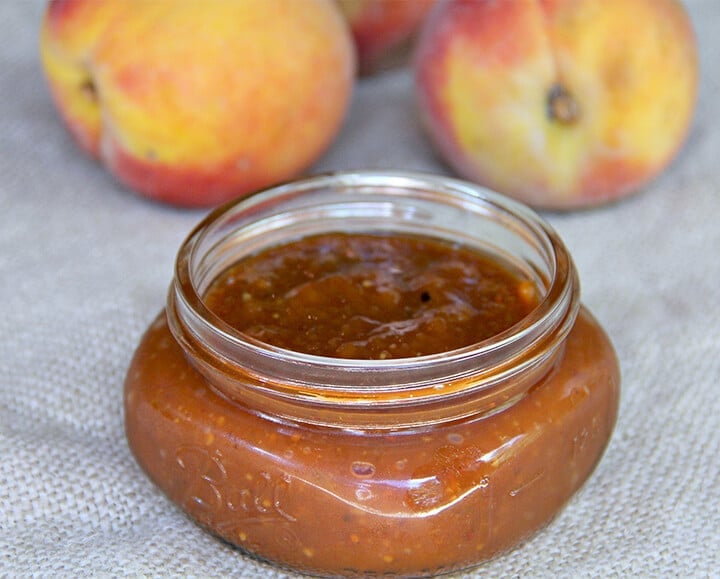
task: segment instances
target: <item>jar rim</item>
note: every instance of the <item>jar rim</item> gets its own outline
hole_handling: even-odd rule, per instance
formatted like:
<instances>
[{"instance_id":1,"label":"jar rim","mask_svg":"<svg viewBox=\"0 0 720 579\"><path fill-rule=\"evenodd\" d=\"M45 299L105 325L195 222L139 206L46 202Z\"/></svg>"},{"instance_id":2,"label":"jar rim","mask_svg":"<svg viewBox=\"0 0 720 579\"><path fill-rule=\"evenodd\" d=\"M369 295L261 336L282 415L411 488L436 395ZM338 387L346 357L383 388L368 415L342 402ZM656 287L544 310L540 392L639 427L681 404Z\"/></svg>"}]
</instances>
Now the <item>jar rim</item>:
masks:
<instances>
[{"instance_id":1,"label":"jar rim","mask_svg":"<svg viewBox=\"0 0 720 579\"><path fill-rule=\"evenodd\" d=\"M387 401L444 397L467 389L466 373L493 369L493 385L510 373L520 372L517 362L521 357L528 366L538 362L529 353L541 342L551 336L554 343L561 342L572 327L579 305L579 286L574 265L560 237L548 223L526 205L475 184L435 174L404 171L340 171L320 174L286 183L222 205L211 212L192 230L181 246L176 260L175 277L167 300L172 332L186 351L190 348L197 356L197 343L211 337L209 358L218 357L200 364L201 368L220 363L231 366L236 364L233 353L240 352L251 357L242 363L250 365L261 388L269 388L277 394L286 385L301 388L300 396L309 399L369 401L380 393L393 394ZM544 296L530 313L510 328L481 342L449 351L414 357L379 360L335 358L288 350L255 339L231 327L205 305L194 268L208 249L204 244L216 248L218 244L207 241L220 226L237 222L239 216L260 212L273 203L283 204L286 199L296 200L312 191L328 190L339 195L361 190L372 197L374 191L402 196L411 200L423 195L433 195L442 201L486 214L488 220L500 220L542 246L549 272ZM278 382L265 376L266 368L274 373L279 366L291 371ZM498 371L498 364L507 358L509 351L515 356L515 363L506 364L505 373ZM444 388L436 388L439 380Z\"/></svg>"}]
</instances>

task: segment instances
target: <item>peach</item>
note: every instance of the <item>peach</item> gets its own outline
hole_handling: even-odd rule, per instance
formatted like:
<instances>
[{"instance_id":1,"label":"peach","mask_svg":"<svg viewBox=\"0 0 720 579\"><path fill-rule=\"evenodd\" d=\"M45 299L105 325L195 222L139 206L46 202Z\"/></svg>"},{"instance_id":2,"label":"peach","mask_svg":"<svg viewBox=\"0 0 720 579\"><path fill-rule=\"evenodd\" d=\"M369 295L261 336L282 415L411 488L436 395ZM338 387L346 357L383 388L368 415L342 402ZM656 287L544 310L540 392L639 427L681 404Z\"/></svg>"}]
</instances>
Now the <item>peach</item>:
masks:
<instances>
[{"instance_id":1,"label":"peach","mask_svg":"<svg viewBox=\"0 0 720 579\"><path fill-rule=\"evenodd\" d=\"M415 54L415 79L420 112L437 151L460 175L542 209L569 209L599 205L635 192L665 169L679 151L689 130L696 99L698 79L697 46L691 22L682 4L675 0L451 0L436 7L425 22Z\"/></svg>"},{"instance_id":2,"label":"peach","mask_svg":"<svg viewBox=\"0 0 720 579\"><path fill-rule=\"evenodd\" d=\"M436 0L338 0L338 4L349 24L356 46L360 73L366 75L405 62L420 25Z\"/></svg>"},{"instance_id":3,"label":"peach","mask_svg":"<svg viewBox=\"0 0 720 579\"><path fill-rule=\"evenodd\" d=\"M48 4L41 33L41 59L54 100L69 130L85 151L98 159L126 186L150 198L183 206L210 206L290 178L307 169L331 143L341 125L349 105L355 77L354 46L346 22L333 0L248 0L236 3L219 0L160 2L149 0L54 0Z\"/></svg>"}]
</instances>

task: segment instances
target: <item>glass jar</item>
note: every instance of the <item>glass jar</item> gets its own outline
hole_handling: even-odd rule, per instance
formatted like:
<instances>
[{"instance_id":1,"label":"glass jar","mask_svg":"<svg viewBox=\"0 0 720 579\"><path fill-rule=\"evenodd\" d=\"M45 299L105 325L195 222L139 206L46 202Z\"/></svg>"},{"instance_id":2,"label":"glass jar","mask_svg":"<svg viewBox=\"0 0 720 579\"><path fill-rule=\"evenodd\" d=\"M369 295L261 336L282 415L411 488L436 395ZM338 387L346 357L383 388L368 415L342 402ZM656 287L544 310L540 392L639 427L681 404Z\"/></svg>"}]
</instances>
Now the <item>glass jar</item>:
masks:
<instances>
[{"instance_id":1,"label":"glass jar","mask_svg":"<svg viewBox=\"0 0 720 579\"><path fill-rule=\"evenodd\" d=\"M474 566L514 546L548 523L586 480L604 452L616 419L619 395L619 367L607 335L580 302L576 270L559 236L528 207L471 184L435 175L355 172L331 174L289 183L221 207L204 219L180 248L166 309L146 332L129 369L125 386L126 433L134 456L152 480L197 523L255 557L301 572L332 576L425 576ZM350 360L297 353L259 342L232 329L207 309L202 297L213 279L245 255L307 235L337 231L390 233L429 236L473 247L522 272L535 283L542 298L535 310L508 330L479 344L439 354L391 360Z\"/></svg>"}]
</instances>

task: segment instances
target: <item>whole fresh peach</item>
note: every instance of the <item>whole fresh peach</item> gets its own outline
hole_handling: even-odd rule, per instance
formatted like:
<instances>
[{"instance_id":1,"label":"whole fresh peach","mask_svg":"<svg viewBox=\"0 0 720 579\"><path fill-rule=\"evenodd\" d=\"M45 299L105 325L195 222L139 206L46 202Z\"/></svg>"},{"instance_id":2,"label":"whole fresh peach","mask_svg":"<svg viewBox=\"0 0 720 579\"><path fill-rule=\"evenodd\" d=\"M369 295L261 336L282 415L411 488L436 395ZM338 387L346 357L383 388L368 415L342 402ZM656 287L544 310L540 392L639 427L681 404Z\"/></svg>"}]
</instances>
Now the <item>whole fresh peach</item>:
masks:
<instances>
[{"instance_id":1,"label":"whole fresh peach","mask_svg":"<svg viewBox=\"0 0 720 579\"><path fill-rule=\"evenodd\" d=\"M155 0L57 0L49 2L41 32L41 56L49 86L64 121L83 149L100 160L126 186L153 199L186 206L210 206L295 176L317 159L336 136L349 104L355 77L355 57L352 39L342 15L333 0L218 0L159 2Z\"/></svg>"},{"instance_id":2,"label":"whole fresh peach","mask_svg":"<svg viewBox=\"0 0 720 579\"><path fill-rule=\"evenodd\" d=\"M339 5L349 24L356 46L360 73L366 75L391 66L397 63L403 63L418 30L423 20L436 0L338 0Z\"/></svg>"},{"instance_id":3,"label":"whole fresh peach","mask_svg":"<svg viewBox=\"0 0 720 579\"><path fill-rule=\"evenodd\" d=\"M433 141L444 158L460 175L540 208L567 209L597 205L633 193L661 172L678 152L690 127L697 92L698 70L696 42L691 23L683 6L678 0L449 0L437 5L425 21L415 56L415 77L420 110Z\"/></svg>"}]
</instances>

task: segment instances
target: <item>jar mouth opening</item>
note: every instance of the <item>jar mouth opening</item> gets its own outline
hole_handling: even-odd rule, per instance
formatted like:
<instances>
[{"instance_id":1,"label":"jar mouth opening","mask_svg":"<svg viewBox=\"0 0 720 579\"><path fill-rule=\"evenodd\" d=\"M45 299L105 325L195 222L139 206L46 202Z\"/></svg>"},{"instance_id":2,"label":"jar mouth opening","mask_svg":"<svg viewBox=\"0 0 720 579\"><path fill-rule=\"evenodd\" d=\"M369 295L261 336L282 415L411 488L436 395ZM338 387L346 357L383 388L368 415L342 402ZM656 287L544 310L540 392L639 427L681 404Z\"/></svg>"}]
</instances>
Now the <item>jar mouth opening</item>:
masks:
<instances>
[{"instance_id":1,"label":"jar mouth opening","mask_svg":"<svg viewBox=\"0 0 720 579\"><path fill-rule=\"evenodd\" d=\"M579 305L576 273L570 257L555 231L529 207L476 185L438 175L409 172L383 172L357 171L329 173L298 180L250 195L217 208L198 224L180 248L168 303L177 313L183 330L173 332L182 343L199 337L217 359L232 366L239 356L261 375L291 369L282 381L301 383L306 390L315 384L322 392L347 390L356 394L359 388L393 391L424 389L445 377L458 377L485 367L494 367L509 356L525 355L550 334L558 341L571 329ZM540 301L530 313L508 329L489 338L461 348L421 356L385 359L363 359L322 356L286 349L258 340L232 327L206 307L203 297L209 283L240 257L269 246L319 232L352 231L365 232L372 230L449 238L515 260L533 277L542 293ZM411 376L423 372L422 385Z\"/></svg>"}]
</instances>

